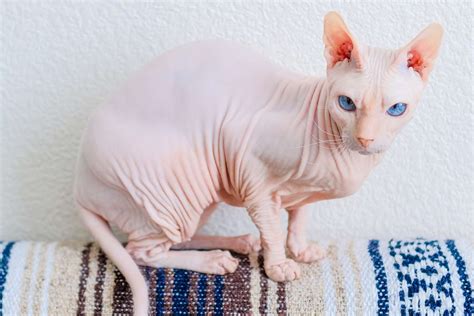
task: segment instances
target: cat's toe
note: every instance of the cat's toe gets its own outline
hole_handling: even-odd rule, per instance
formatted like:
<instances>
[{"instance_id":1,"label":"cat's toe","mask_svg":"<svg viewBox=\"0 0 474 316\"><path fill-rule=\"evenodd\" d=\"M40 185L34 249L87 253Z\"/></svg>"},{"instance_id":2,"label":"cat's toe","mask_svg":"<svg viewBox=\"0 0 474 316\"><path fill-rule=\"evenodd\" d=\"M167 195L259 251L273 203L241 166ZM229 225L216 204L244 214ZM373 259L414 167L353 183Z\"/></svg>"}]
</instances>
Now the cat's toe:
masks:
<instances>
[{"instance_id":1,"label":"cat's toe","mask_svg":"<svg viewBox=\"0 0 474 316\"><path fill-rule=\"evenodd\" d=\"M291 259L287 259L281 263L273 265L269 265L265 267L265 271L268 277L274 281L278 282L291 281L299 278L301 273L300 268L296 262Z\"/></svg>"}]
</instances>

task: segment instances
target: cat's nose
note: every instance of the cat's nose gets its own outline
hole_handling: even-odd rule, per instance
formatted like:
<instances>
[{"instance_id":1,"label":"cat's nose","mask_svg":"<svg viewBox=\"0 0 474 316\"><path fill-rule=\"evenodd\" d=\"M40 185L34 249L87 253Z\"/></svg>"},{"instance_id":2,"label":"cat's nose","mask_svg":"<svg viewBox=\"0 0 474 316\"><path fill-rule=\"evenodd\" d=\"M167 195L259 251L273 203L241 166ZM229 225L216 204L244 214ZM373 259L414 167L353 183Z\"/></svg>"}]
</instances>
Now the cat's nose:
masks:
<instances>
[{"instance_id":1,"label":"cat's nose","mask_svg":"<svg viewBox=\"0 0 474 316\"><path fill-rule=\"evenodd\" d=\"M374 141L374 139L370 139L362 138L358 137L357 139L360 145L366 149L368 148L370 144Z\"/></svg>"}]
</instances>

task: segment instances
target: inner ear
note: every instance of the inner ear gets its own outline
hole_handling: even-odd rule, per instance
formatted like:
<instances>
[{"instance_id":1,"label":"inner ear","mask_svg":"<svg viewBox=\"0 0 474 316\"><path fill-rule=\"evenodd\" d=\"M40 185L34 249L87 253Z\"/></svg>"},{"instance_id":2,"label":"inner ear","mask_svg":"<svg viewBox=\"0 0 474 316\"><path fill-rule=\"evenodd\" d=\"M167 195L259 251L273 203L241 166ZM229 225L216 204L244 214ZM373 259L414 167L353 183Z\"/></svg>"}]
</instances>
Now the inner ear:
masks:
<instances>
[{"instance_id":1,"label":"inner ear","mask_svg":"<svg viewBox=\"0 0 474 316\"><path fill-rule=\"evenodd\" d=\"M407 67L410 68L410 67L417 72L421 74L422 74L422 70L425 68L423 59L420 53L415 50L412 50L408 52L407 59Z\"/></svg>"},{"instance_id":2,"label":"inner ear","mask_svg":"<svg viewBox=\"0 0 474 316\"><path fill-rule=\"evenodd\" d=\"M340 45L339 46L333 57L334 57L334 63L336 63L345 59L346 59L350 60L353 49L353 45L351 41L348 41L344 42Z\"/></svg>"},{"instance_id":3,"label":"inner ear","mask_svg":"<svg viewBox=\"0 0 474 316\"><path fill-rule=\"evenodd\" d=\"M338 62L346 60L353 61L358 69L362 69L362 60L357 42L349 31L342 18L337 12L329 12L324 19L324 32L323 39L325 46L325 57L329 68L333 67Z\"/></svg>"},{"instance_id":4,"label":"inner ear","mask_svg":"<svg viewBox=\"0 0 474 316\"><path fill-rule=\"evenodd\" d=\"M443 33L442 27L436 23L432 23L422 31L407 45L402 49L397 62L399 61L411 68L419 74L422 79L426 82L433 67L438 54Z\"/></svg>"}]
</instances>

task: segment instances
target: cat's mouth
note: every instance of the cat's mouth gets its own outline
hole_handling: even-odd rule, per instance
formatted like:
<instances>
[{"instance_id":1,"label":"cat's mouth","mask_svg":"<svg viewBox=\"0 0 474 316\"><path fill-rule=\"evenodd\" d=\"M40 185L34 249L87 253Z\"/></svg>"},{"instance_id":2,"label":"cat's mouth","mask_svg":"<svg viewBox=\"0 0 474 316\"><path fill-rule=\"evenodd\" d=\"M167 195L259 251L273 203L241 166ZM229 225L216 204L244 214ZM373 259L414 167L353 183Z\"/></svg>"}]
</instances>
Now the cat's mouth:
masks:
<instances>
[{"instance_id":1,"label":"cat's mouth","mask_svg":"<svg viewBox=\"0 0 474 316\"><path fill-rule=\"evenodd\" d=\"M358 154L365 155L370 155L376 152L372 152L364 149L365 150L361 150L357 151L360 153Z\"/></svg>"},{"instance_id":2,"label":"cat's mouth","mask_svg":"<svg viewBox=\"0 0 474 316\"><path fill-rule=\"evenodd\" d=\"M383 151L382 149L377 146L375 148L373 147L366 148L361 146L353 141L352 141L349 147L352 151L357 152L362 155L369 156L367 155L377 154Z\"/></svg>"},{"instance_id":3,"label":"cat's mouth","mask_svg":"<svg viewBox=\"0 0 474 316\"><path fill-rule=\"evenodd\" d=\"M347 148L362 155L370 155L374 154L378 152L378 150L374 150L370 148L365 148L356 143L354 140L349 140L347 146Z\"/></svg>"}]
</instances>

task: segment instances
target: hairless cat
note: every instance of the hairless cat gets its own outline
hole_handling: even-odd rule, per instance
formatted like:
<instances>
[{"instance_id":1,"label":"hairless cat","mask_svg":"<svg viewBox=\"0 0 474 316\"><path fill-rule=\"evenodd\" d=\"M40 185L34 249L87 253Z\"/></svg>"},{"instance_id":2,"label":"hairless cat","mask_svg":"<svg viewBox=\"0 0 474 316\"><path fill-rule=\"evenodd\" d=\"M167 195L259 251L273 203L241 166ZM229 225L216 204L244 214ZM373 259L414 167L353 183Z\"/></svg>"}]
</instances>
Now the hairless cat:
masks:
<instances>
[{"instance_id":1,"label":"hairless cat","mask_svg":"<svg viewBox=\"0 0 474 316\"><path fill-rule=\"evenodd\" d=\"M117 93L91 115L83 137L77 165L74 195L85 224L104 251L124 275L132 289L135 315L146 315L148 310L147 287L138 265L187 269L205 273L222 274L234 272L239 262L225 249L245 254L263 249L265 273L274 281L292 281L300 276L299 262L311 263L325 256L323 250L306 239L307 203L343 197L354 193L379 161L397 133L412 117L438 53L443 32L440 24L432 23L407 45L395 50L370 47L357 42L337 13L331 11L324 18L324 38L327 76L320 78L293 73L271 63L250 49L234 43L220 40L194 42L166 52L142 69ZM245 208L260 232L260 239L247 235L235 237L202 236L194 234L221 202ZM129 244L124 248L110 230L109 222L127 234ZM289 212L288 235L281 230L279 213L282 207ZM285 241L290 258L286 256Z\"/></svg>"}]
</instances>

